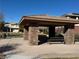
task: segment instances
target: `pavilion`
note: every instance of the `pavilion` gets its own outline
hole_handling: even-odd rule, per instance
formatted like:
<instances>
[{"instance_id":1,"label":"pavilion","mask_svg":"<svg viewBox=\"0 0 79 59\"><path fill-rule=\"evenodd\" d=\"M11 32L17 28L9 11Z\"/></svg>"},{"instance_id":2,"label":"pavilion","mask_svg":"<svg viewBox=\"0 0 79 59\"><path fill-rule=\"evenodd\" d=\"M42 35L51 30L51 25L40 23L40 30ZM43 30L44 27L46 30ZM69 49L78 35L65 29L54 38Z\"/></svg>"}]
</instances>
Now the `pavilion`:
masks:
<instances>
[{"instance_id":1,"label":"pavilion","mask_svg":"<svg viewBox=\"0 0 79 59\"><path fill-rule=\"evenodd\" d=\"M71 19L73 18L59 17L52 16L40 15L42 16L38 15L33 15L35 16L23 16L21 20L20 21L20 25L23 25L24 29L24 39L26 39L30 41L28 42L32 45L38 45L38 29L39 31L38 26L45 26L49 27L49 38L56 36L55 35L55 27L58 26L64 26L64 32L63 30L64 36L64 43L67 44L74 44L75 43L74 39L75 41L75 37L74 33L75 35L74 30L74 25L79 23L79 20Z\"/></svg>"}]
</instances>

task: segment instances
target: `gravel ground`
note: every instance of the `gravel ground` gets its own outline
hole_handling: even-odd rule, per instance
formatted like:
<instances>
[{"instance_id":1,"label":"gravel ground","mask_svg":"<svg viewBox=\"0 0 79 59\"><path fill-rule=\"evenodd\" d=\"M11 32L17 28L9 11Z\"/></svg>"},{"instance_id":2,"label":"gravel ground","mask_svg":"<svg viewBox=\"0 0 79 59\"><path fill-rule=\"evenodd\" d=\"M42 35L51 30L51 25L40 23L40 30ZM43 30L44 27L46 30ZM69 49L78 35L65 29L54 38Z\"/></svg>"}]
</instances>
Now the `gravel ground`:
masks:
<instances>
[{"instance_id":1,"label":"gravel ground","mask_svg":"<svg viewBox=\"0 0 79 59\"><path fill-rule=\"evenodd\" d=\"M11 58L15 59L18 58L16 59L21 59L25 58L26 59L35 58L36 57L37 58L42 57L40 58L49 57L79 57L79 42L75 42L77 43L71 45L59 44L50 44L46 43L41 45L31 46L28 44L28 40L23 40L23 38L14 38L10 39L6 39L0 40L0 46L8 45L9 47L9 45L14 47L16 48L5 52L3 53L8 56L9 56L8 59L13 59Z\"/></svg>"}]
</instances>

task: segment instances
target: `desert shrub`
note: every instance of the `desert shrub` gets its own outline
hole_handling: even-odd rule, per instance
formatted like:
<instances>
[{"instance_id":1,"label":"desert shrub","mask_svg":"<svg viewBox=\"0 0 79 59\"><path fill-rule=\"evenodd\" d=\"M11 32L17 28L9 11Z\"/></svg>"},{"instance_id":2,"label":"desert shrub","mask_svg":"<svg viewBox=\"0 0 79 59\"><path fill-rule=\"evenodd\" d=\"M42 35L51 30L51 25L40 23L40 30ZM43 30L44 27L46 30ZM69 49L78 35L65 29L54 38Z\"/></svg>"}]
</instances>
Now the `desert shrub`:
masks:
<instances>
[{"instance_id":1,"label":"desert shrub","mask_svg":"<svg viewBox=\"0 0 79 59\"><path fill-rule=\"evenodd\" d=\"M75 41L79 41L79 34L75 34Z\"/></svg>"},{"instance_id":2,"label":"desert shrub","mask_svg":"<svg viewBox=\"0 0 79 59\"><path fill-rule=\"evenodd\" d=\"M19 33L7 32L2 32L4 33L0 33L0 38L14 38L23 37L23 33L17 32Z\"/></svg>"}]
</instances>

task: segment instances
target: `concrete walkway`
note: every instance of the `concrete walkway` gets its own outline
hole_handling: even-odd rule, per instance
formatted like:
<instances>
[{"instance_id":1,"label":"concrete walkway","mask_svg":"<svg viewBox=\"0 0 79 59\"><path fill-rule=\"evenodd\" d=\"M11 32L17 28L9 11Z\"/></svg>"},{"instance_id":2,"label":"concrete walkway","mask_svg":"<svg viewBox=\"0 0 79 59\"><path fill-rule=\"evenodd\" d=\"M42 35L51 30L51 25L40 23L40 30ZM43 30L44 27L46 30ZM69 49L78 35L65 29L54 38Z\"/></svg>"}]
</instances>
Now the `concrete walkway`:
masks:
<instances>
[{"instance_id":1,"label":"concrete walkway","mask_svg":"<svg viewBox=\"0 0 79 59\"><path fill-rule=\"evenodd\" d=\"M15 54L17 55L10 55L5 58L6 59L40 59L40 58L33 56L27 56L21 55Z\"/></svg>"},{"instance_id":2,"label":"concrete walkway","mask_svg":"<svg viewBox=\"0 0 79 59\"><path fill-rule=\"evenodd\" d=\"M16 48L12 50L9 50L9 51L4 52L5 55L7 55L7 56L12 56L11 58L16 59L15 56L17 56L17 58L19 58L18 56L24 57L25 59L29 58L29 59L32 57L34 58L34 57L79 57L79 42L76 42L75 44L72 44L72 45L65 45L65 44L48 44L48 43L46 43L41 45L31 46L28 44L28 40L23 40L23 38L13 38L13 39L5 39L5 40L0 40L0 46L7 45L7 44L10 45ZM24 56L26 56L25 58ZM31 57L29 57L30 55ZM23 58L20 58L23 59ZM28 56L28 57L27 56ZM13 57L14 57L14 58Z\"/></svg>"}]
</instances>

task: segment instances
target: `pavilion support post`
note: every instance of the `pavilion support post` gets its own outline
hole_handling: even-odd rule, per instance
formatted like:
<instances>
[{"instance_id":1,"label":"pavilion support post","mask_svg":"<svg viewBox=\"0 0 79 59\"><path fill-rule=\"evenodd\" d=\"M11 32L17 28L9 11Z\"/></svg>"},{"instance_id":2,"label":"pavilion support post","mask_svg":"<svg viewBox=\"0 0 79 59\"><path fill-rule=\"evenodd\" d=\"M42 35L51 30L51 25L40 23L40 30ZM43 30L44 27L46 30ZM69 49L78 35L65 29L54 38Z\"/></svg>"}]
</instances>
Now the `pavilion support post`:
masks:
<instances>
[{"instance_id":1,"label":"pavilion support post","mask_svg":"<svg viewBox=\"0 0 79 59\"><path fill-rule=\"evenodd\" d=\"M38 45L38 29L39 31L38 26L29 26L29 41L30 45Z\"/></svg>"},{"instance_id":2,"label":"pavilion support post","mask_svg":"<svg viewBox=\"0 0 79 59\"><path fill-rule=\"evenodd\" d=\"M54 37L55 37L55 26L49 26L49 38Z\"/></svg>"},{"instance_id":3,"label":"pavilion support post","mask_svg":"<svg viewBox=\"0 0 79 59\"><path fill-rule=\"evenodd\" d=\"M24 40L28 40L28 26L24 26Z\"/></svg>"},{"instance_id":4,"label":"pavilion support post","mask_svg":"<svg viewBox=\"0 0 79 59\"><path fill-rule=\"evenodd\" d=\"M64 40L65 44L74 44L74 38L75 40L74 35L75 37L74 32L74 24L68 24L70 25L65 25L64 28L64 34L65 32L64 36Z\"/></svg>"}]
</instances>

